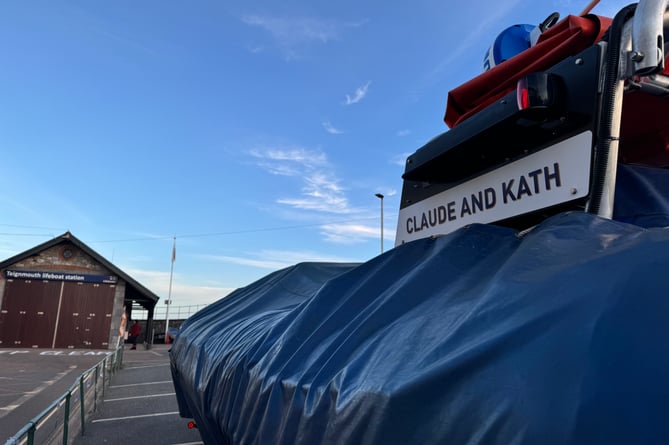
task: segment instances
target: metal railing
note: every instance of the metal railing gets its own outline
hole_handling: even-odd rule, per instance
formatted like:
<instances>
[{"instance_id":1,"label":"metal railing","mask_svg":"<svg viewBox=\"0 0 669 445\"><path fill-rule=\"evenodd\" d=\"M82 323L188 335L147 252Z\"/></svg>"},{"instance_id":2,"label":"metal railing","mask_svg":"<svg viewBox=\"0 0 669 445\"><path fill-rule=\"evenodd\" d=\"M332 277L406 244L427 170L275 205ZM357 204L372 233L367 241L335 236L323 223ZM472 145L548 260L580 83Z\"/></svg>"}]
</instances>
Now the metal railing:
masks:
<instances>
[{"instance_id":1,"label":"metal railing","mask_svg":"<svg viewBox=\"0 0 669 445\"><path fill-rule=\"evenodd\" d=\"M84 434L87 417L96 411L99 397L104 397L105 387L110 385L112 375L122 367L123 353L123 345L108 355L94 366L85 371L70 387L64 394L31 420L13 436L6 441L5 445L33 445L60 444L67 445L79 433Z\"/></svg>"},{"instance_id":2,"label":"metal railing","mask_svg":"<svg viewBox=\"0 0 669 445\"><path fill-rule=\"evenodd\" d=\"M172 320L184 320L197 312L207 306L207 304L203 304L199 305L193 305L171 306L169 308L169 314L167 312L167 306L156 306L153 319L156 320L165 320L168 314L171 321ZM132 315L133 319L142 320L146 320L148 317L148 311L144 310L140 307L133 307Z\"/></svg>"}]
</instances>

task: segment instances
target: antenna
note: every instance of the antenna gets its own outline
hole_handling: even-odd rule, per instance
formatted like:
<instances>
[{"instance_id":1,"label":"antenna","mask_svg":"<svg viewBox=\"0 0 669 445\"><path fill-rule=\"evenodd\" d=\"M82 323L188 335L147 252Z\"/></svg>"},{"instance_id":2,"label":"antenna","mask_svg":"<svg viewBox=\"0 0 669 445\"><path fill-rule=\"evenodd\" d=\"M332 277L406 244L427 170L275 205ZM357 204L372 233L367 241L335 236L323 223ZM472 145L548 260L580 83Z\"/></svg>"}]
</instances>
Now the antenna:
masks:
<instances>
[{"instance_id":1,"label":"antenna","mask_svg":"<svg viewBox=\"0 0 669 445\"><path fill-rule=\"evenodd\" d=\"M587 14L598 4L600 0L592 0L586 7L586 8L578 15L583 16Z\"/></svg>"}]
</instances>

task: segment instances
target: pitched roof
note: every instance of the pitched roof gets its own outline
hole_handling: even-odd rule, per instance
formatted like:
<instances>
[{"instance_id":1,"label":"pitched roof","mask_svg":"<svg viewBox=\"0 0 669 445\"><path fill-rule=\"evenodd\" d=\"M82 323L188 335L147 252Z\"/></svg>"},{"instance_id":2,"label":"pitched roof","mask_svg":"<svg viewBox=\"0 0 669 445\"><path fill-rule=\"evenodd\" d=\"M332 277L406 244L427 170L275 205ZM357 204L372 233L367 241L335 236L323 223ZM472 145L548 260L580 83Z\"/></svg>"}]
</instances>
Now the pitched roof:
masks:
<instances>
[{"instance_id":1,"label":"pitched roof","mask_svg":"<svg viewBox=\"0 0 669 445\"><path fill-rule=\"evenodd\" d=\"M126 282L126 287L125 300L134 300L146 309L153 309L160 298L126 273L73 235L68 231L63 234L23 252L5 260L0 263L0 270L3 270L20 261L35 255L49 248L63 243L68 242L74 245L90 256L96 261L113 273Z\"/></svg>"}]
</instances>

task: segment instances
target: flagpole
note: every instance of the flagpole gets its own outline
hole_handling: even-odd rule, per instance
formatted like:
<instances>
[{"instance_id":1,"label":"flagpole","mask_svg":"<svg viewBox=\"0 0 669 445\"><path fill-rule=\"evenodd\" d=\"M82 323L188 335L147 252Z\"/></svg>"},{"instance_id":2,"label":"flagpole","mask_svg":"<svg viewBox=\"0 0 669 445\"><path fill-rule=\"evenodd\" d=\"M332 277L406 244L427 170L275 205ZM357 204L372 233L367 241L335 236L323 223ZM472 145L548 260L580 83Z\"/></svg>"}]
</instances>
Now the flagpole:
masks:
<instances>
[{"instance_id":1,"label":"flagpole","mask_svg":"<svg viewBox=\"0 0 669 445\"><path fill-rule=\"evenodd\" d=\"M166 302L167 307L166 310L165 336L165 343L168 344L170 342L168 333L169 327L169 310L171 303L172 284L173 278L173 273L174 265L176 254L176 238L174 235L173 240L173 246L171 264L170 278L169 283L168 298Z\"/></svg>"}]
</instances>

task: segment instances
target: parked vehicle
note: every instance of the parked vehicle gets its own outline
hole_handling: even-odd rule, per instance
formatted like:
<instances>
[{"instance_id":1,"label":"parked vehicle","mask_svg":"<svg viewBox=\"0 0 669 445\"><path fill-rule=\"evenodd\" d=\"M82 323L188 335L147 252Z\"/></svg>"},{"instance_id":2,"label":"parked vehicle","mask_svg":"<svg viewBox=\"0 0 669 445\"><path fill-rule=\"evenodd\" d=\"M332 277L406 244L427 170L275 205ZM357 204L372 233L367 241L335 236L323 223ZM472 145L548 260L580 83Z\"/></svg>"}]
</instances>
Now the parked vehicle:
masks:
<instances>
[{"instance_id":1,"label":"parked vehicle","mask_svg":"<svg viewBox=\"0 0 669 445\"><path fill-rule=\"evenodd\" d=\"M175 327L169 327L167 334L168 334L170 343L173 343L176 339L179 333L179 329ZM160 344L165 343L165 332L164 331L160 332L154 332L154 344Z\"/></svg>"},{"instance_id":2,"label":"parked vehicle","mask_svg":"<svg viewBox=\"0 0 669 445\"><path fill-rule=\"evenodd\" d=\"M669 444L666 402L669 398L669 356L665 342L669 334L669 273L669 71L665 57L665 31L669 26L666 1L644 0L623 9L613 19L586 14L547 22L535 42L449 93L445 121L450 128L407 158L395 248L363 264L304 263L273 273L237 291L186 320L170 353L172 374L181 416L194 419L206 444L594 444Z\"/></svg>"}]
</instances>

